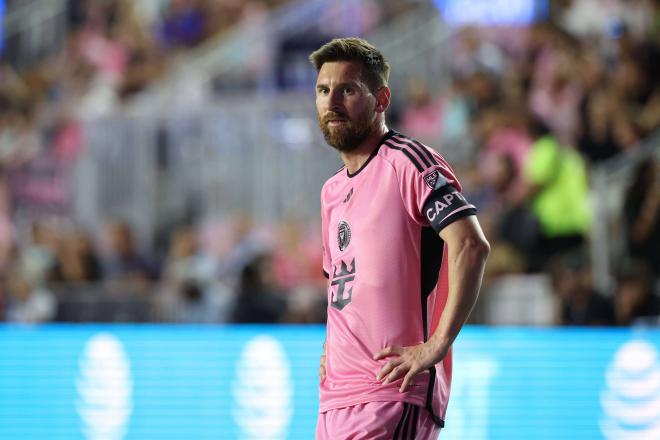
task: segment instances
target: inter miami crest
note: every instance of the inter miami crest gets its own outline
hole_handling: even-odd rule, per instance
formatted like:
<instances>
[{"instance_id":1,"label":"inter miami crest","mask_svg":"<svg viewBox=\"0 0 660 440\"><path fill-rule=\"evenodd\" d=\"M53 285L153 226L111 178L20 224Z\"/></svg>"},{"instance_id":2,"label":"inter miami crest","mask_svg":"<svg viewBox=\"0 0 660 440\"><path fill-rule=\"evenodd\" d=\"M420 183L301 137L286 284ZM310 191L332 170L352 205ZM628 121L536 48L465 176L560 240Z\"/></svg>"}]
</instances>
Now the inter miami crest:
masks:
<instances>
[{"instance_id":1,"label":"inter miami crest","mask_svg":"<svg viewBox=\"0 0 660 440\"><path fill-rule=\"evenodd\" d=\"M424 176L424 181L430 188L434 190L442 187L447 184L447 180L442 176L438 170L434 170Z\"/></svg>"},{"instance_id":2,"label":"inter miami crest","mask_svg":"<svg viewBox=\"0 0 660 440\"><path fill-rule=\"evenodd\" d=\"M338 225L338 245L340 251L344 251L348 246L350 242L351 236L351 232L348 223L344 221L340 221Z\"/></svg>"}]
</instances>

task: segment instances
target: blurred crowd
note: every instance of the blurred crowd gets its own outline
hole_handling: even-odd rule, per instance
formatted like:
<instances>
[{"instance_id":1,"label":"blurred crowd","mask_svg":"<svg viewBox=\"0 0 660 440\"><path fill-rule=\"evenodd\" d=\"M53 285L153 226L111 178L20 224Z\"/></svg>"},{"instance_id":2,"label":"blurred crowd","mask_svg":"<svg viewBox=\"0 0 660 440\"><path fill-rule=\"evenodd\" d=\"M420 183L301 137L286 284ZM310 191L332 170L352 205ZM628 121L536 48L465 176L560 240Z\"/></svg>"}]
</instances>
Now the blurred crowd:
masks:
<instances>
[{"instance_id":1,"label":"blurred crowd","mask_svg":"<svg viewBox=\"0 0 660 440\"><path fill-rule=\"evenodd\" d=\"M402 131L436 146L456 168L470 200L480 209L480 220L493 246L487 269L487 280L499 275L544 272L551 276L561 305L556 322L567 324L627 324L639 317L660 315L657 287L660 274L660 165L655 157L648 158L636 167L627 185L621 217L625 257L615 267L615 291L598 293L591 276L589 247L594 213L591 202L590 174L595 167L620 154L634 152L640 142L660 129L660 2L642 0L629 2L577 0L551 3L549 19L524 29L463 28L452 38L449 59L452 79L448 88L438 91L416 79L410 81L408 102L397 114Z\"/></svg>"},{"instance_id":2,"label":"blurred crowd","mask_svg":"<svg viewBox=\"0 0 660 440\"><path fill-rule=\"evenodd\" d=\"M325 320L325 279L321 271L320 242L315 225L293 219L279 225L255 225L249 216L241 214L226 222L204 225L183 224L173 228L166 244L166 251L161 255L145 252L128 224L122 221L109 221L97 235L71 223L53 222L34 223L17 245L11 248L0 277L0 314L6 321L30 323L54 321L147 322L217 323L278 322L319 323Z\"/></svg>"},{"instance_id":3,"label":"blurred crowd","mask_svg":"<svg viewBox=\"0 0 660 440\"><path fill-rule=\"evenodd\" d=\"M259 22L269 10L285 1L156 0L144 3L125 0L69 0L67 16L69 31L62 49L20 74L0 57L0 317L14 322L77 321L267 322L324 322L325 299L317 221L296 218L271 225L258 224L243 213L215 226L193 222L170 229L164 238L165 252L156 252L136 237L133 225L117 220L98 230L88 230L68 220L23 221L13 202L18 196L40 199L39 209L67 210L65 197L54 182L67 173L85 145L81 123L116 110L161 78L182 55L244 21ZM590 266L589 243L594 213L590 204L590 175L594 167L622 153L629 153L660 127L660 2L651 0L567 0L550 2L548 19L524 28L462 27L449 42L451 82L444 89L411 77L406 100L390 110L392 126L438 149L457 170L469 199L479 207L481 222L493 248L487 269L485 287L500 275L547 273L557 302L556 323L568 325L626 325L660 315L658 288L660 273L660 163L651 157L637 166L627 186L621 219L625 257L614 266L615 282L611 292L598 291ZM355 34L364 33L397 12L396 2L340 2L355 21ZM306 43L313 49L335 29L324 29L323 33L281 41L281 51L297 52ZM49 166L40 168L44 184L23 184L21 169L35 166L39 157L47 157ZM284 74L277 83L286 89L290 78Z\"/></svg>"},{"instance_id":4,"label":"blurred crowd","mask_svg":"<svg viewBox=\"0 0 660 440\"><path fill-rule=\"evenodd\" d=\"M11 322L42 322L54 320L164 320L181 322L276 321L321 321L315 302L319 295L295 293L317 289L315 277L310 278L307 269L295 266L311 260L304 255L295 255L296 238L288 234L289 241L276 250L261 241L252 247L248 225L235 228L236 249L225 249L226 256L205 251L200 244L199 232L193 225L179 228L170 233L171 247L167 255L155 255L138 248L131 226L123 221L110 222L100 231L88 231L60 218L68 211L65 179L85 145L81 124L120 109L141 91L158 81L185 53L280 4L283 0L224 1L198 0L160 0L136 2L125 0L68 0L67 5L67 33L61 48L20 72L0 56L0 316ZM39 212L23 212L30 207L27 199ZM49 220L26 221L41 217Z\"/></svg>"},{"instance_id":5,"label":"blurred crowd","mask_svg":"<svg viewBox=\"0 0 660 440\"><path fill-rule=\"evenodd\" d=\"M231 28L284 2L284 0L220 1L204 0L153 0L137 2L126 0L67 0L65 27L67 31L59 48L44 56L42 60L18 72L7 58L12 48L8 41L0 58L0 164L3 168L19 164L39 154L55 156L55 160L72 161L84 146L81 122L97 118L121 109L134 96L160 79L186 53L216 36L220 36ZM10 11L13 2L9 1L6 8Z\"/></svg>"},{"instance_id":6,"label":"blurred crowd","mask_svg":"<svg viewBox=\"0 0 660 440\"><path fill-rule=\"evenodd\" d=\"M157 321L203 323L242 322L325 322L325 283L320 267L320 240L315 221L291 220L278 225L256 224L245 214L213 227L195 223L170 228L157 246L146 245L136 238L134 226L122 220L108 221L104 227L85 228L69 218L71 201L67 180L86 145L83 123L117 112L130 105L131 99L155 84L195 50L240 26L261 26L270 12L288 0L149 0L134 2L127 0L67 0L65 34L61 48L45 55L41 61L19 70L0 52L0 320L30 323L57 321ZM328 3L332 13L350 19L352 32L361 33L373 27L382 17L375 1ZM282 56L287 57L290 42L281 41ZM381 9L395 13L399 6ZM21 6L9 0L6 7ZM331 26L323 32L334 32Z\"/></svg>"}]
</instances>

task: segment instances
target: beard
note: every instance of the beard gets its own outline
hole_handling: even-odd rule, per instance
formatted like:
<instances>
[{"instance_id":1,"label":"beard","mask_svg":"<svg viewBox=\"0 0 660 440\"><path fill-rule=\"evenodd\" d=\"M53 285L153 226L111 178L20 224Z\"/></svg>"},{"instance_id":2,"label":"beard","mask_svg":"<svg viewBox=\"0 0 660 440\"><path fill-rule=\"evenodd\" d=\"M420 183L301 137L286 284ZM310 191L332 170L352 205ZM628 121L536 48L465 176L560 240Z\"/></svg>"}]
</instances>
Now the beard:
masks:
<instances>
[{"instance_id":1,"label":"beard","mask_svg":"<svg viewBox=\"0 0 660 440\"><path fill-rule=\"evenodd\" d=\"M330 112L323 116L317 115L321 131L327 144L341 152L349 152L357 149L370 135L373 129L368 109L363 114L359 115L355 120L349 120L347 115L334 112ZM329 121L337 118L341 118L345 120L344 124L337 127L329 127Z\"/></svg>"}]
</instances>

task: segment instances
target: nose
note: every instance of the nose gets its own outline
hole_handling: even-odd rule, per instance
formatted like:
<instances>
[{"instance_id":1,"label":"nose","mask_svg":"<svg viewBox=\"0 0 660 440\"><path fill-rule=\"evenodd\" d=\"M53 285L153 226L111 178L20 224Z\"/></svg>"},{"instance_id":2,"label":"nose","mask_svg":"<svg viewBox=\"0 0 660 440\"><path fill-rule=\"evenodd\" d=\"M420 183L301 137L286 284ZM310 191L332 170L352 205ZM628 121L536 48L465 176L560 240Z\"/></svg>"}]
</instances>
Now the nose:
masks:
<instances>
[{"instance_id":1,"label":"nose","mask_svg":"<svg viewBox=\"0 0 660 440\"><path fill-rule=\"evenodd\" d=\"M328 103L328 110L335 112L343 112L343 95L339 89L335 89L330 92Z\"/></svg>"}]
</instances>

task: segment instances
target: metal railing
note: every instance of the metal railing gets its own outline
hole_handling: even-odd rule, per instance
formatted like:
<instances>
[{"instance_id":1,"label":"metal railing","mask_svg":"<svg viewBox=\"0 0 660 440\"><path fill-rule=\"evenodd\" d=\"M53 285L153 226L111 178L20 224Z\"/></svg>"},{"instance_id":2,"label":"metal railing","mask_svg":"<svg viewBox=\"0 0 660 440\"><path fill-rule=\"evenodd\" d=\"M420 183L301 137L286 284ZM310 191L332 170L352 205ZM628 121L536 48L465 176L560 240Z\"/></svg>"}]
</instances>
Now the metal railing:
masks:
<instances>
[{"instance_id":1,"label":"metal railing","mask_svg":"<svg viewBox=\"0 0 660 440\"><path fill-rule=\"evenodd\" d=\"M323 25L329 23L337 23L339 35L327 32L325 39L345 34L350 30L341 28L346 19L341 17L342 9L332 7L336 0L305 0L286 4L273 12L261 26L237 25L229 32L211 40L186 54L176 65L172 66L170 72L130 104L134 112L160 112L164 109L169 109L191 85L203 88L210 97L214 82L221 82L223 78L240 81L250 74L251 66L256 59L276 55L280 41L296 36L303 40L311 35L324 36ZM363 35L379 47L392 65L391 83L394 89L403 91L405 83L410 77L421 78L438 88L442 87L449 78L446 68L447 41L456 32L444 26L437 9L430 1L416 1L413 8ZM307 59L308 53L304 53L297 68L299 77L312 89L315 73ZM274 89L277 64L272 60L264 73L266 88Z\"/></svg>"},{"instance_id":2,"label":"metal railing","mask_svg":"<svg viewBox=\"0 0 660 440\"><path fill-rule=\"evenodd\" d=\"M120 218L130 221L145 244L158 228L181 220L192 213L202 219L222 219L238 211L247 213L261 221L281 220L288 217L317 218L320 207L319 195L322 183L340 167L339 156L325 145L317 126L313 95L290 94L280 96L252 98L224 98L216 105L190 112L174 111L166 117L152 116L133 117L122 114L89 123L85 128L87 147L79 161L74 178L75 216L84 224L97 225L110 218Z\"/></svg>"},{"instance_id":3,"label":"metal railing","mask_svg":"<svg viewBox=\"0 0 660 440\"><path fill-rule=\"evenodd\" d=\"M603 292L612 292L614 284L612 269L616 260L625 255L625 235L621 220L625 198L625 191L635 168L643 161L654 156L660 158L660 129L656 131L629 152L622 153L591 170L592 205L594 216L591 239L592 268L596 287Z\"/></svg>"},{"instance_id":4,"label":"metal railing","mask_svg":"<svg viewBox=\"0 0 660 440\"><path fill-rule=\"evenodd\" d=\"M159 313L158 303L160 286L156 283L99 283L55 283L48 286L48 290L54 295L57 305L53 320L61 322L158 322L167 320Z\"/></svg>"},{"instance_id":5,"label":"metal railing","mask_svg":"<svg viewBox=\"0 0 660 440\"><path fill-rule=\"evenodd\" d=\"M66 36L67 30L67 0L22 0L13 3L12 7L8 8L4 23L4 48L5 56L19 71L28 68L45 57L59 50Z\"/></svg>"}]
</instances>

